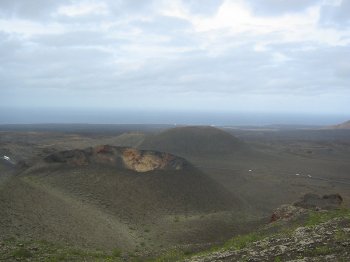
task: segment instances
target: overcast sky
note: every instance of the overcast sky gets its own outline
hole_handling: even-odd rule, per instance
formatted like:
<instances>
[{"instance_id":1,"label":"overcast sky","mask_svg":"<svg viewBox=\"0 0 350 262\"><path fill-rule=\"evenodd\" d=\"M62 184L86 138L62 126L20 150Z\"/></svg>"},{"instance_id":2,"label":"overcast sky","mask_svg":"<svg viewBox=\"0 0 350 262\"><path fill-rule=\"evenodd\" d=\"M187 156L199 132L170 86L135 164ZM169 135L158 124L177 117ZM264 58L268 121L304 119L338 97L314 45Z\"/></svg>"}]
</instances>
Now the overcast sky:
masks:
<instances>
[{"instance_id":1,"label":"overcast sky","mask_svg":"<svg viewBox=\"0 0 350 262\"><path fill-rule=\"evenodd\" d=\"M100 108L104 109L193 110L239 112L269 112L350 114L350 0L139 0L30 0L0 0L0 102L2 107L33 108Z\"/></svg>"}]
</instances>

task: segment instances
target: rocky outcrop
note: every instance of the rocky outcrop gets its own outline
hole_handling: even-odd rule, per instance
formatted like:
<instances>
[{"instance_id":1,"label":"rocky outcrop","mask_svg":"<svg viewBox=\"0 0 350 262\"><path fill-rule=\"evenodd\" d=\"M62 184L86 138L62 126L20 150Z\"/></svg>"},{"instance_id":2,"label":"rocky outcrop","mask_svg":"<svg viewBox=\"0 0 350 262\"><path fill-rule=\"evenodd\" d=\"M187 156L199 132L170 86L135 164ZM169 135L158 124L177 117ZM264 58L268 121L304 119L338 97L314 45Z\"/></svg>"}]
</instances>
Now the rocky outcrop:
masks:
<instances>
[{"instance_id":1,"label":"rocky outcrop","mask_svg":"<svg viewBox=\"0 0 350 262\"><path fill-rule=\"evenodd\" d=\"M303 208L292 205L282 205L274 211L270 218L270 223L280 220L289 220L295 217L305 213L308 211Z\"/></svg>"},{"instance_id":2,"label":"rocky outcrop","mask_svg":"<svg viewBox=\"0 0 350 262\"><path fill-rule=\"evenodd\" d=\"M125 166L129 169L134 170L138 172L145 172L153 170L173 169L177 170L182 169L184 164L183 159L180 159L171 154L152 151L144 151L132 148L128 148L123 151L122 155L122 159Z\"/></svg>"},{"instance_id":3,"label":"rocky outcrop","mask_svg":"<svg viewBox=\"0 0 350 262\"><path fill-rule=\"evenodd\" d=\"M248 261L252 262L269 261L288 261L292 262L313 261L350 261L350 210L346 209L339 209L342 202L342 198L339 194L325 195L323 197L313 194L306 194L302 199L291 205L284 205L277 209L273 214L270 222L280 221L277 223L270 223L255 232L245 235L236 237L228 241L223 248L215 252L210 252L204 255L195 256L184 261L198 262L227 261Z\"/></svg>"},{"instance_id":4,"label":"rocky outcrop","mask_svg":"<svg viewBox=\"0 0 350 262\"><path fill-rule=\"evenodd\" d=\"M305 194L301 200L295 203L294 202L294 206L309 209L331 209L338 208L341 204L343 201L342 197L338 194L333 194L321 196L314 194Z\"/></svg>"},{"instance_id":5,"label":"rocky outcrop","mask_svg":"<svg viewBox=\"0 0 350 262\"><path fill-rule=\"evenodd\" d=\"M300 200L291 205L283 205L275 210L271 216L270 222L274 222L282 219L286 220L291 219L300 215L308 212L308 210L330 210L334 209L339 208L343 201L342 197L338 194L333 194L321 196L314 194L309 193L304 195Z\"/></svg>"},{"instance_id":6,"label":"rocky outcrop","mask_svg":"<svg viewBox=\"0 0 350 262\"><path fill-rule=\"evenodd\" d=\"M299 262L306 261L310 262L329 261L350 261L350 220L345 218L336 218L312 227L301 226L288 233L275 234L261 239L261 240L250 243L244 248L233 248L211 253L207 255L194 257L186 261L198 262L229 261L248 261L253 262L282 261Z\"/></svg>"},{"instance_id":7,"label":"rocky outcrop","mask_svg":"<svg viewBox=\"0 0 350 262\"><path fill-rule=\"evenodd\" d=\"M330 129L350 129L350 121L346 121L346 122L336 125L330 127Z\"/></svg>"},{"instance_id":8,"label":"rocky outcrop","mask_svg":"<svg viewBox=\"0 0 350 262\"><path fill-rule=\"evenodd\" d=\"M58 152L50 155L45 158L45 162L50 163L63 163L74 166L85 166L91 164L103 164L121 167L139 172L146 172L156 170L182 170L187 164L186 160L168 153L158 152L157 151L141 150L133 148L119 147L104 145L102 146L92 147L81 150L80 149Z\"/></svg>"}]
</instances>

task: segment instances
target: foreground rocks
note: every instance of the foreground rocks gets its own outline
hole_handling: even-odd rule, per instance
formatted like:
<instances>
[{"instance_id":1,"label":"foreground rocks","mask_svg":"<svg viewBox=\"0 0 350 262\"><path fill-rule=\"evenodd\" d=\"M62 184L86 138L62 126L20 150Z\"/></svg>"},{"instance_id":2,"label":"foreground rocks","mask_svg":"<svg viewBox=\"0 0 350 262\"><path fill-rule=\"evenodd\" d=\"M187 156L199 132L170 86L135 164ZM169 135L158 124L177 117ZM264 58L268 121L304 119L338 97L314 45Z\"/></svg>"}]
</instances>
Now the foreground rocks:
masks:
<instances>
[{"instance_id":1,"label":"foreground rocks","mask_svg":"<svg viewBox=\"0 0 350 262\"><path fill-rule=\"evenodd\" d=\"M58 152L50 155L45 158L45 163L57 163L66 164L74 166L83 166L91 164L105 164L128 169L138 172L146 172L156 170L182 170L187 164L186 160L168 153L131 148L111 146L107 145L92 147L81 150L80 149Z\"/></svg>"},{"instance_id":2,"label":"foreground rocks","mask_svg":"<svg viewBox=\"0 0 350 262\"><path fill-rule=\"evenodd\" d=\"M270 218L270 222L274 222L278 220L289 220L294 218L299 217L303 214L308 213L308 210L320 211L321 210L333 210L339 208L343 201L342 197L338 194L333 194L321 196L314 194L309 193L304 195L300 200L291 205L283 205L275 210Z\"/></svg>"},{"instance_id":3,"label":"foreground rocks","mask_svg":"<svg viewBox=\"0 0 350 262\"><path fill-rule=\"evenodd\" d=\"M301 200L296 202L292 205L286 205L282 206L275 211L271 217L270 223L259 231L246 235L234 238L227 242L224 247L215 252L210 252L204 255L195 256L185 261L197 262L222 261L247 261L251 262L270 261L334 261L350 261L350 211L346 209L339 209L342 202L342 198L339 194L330 195L326 195L322 197L312 194L306 194Z\"/></svg>"},{"instance_id":4,"label":"foreground rocks","mask_svg":"<svg viewBox=\"0 0 350 262\"><path fill-rule=\"evenodd\" d=\"M252 262L267 261L339 261L350 261L350 219L342 219L336 218L324 223L322 223L314 227L297 227L293 232L265 238L259 241L254 242L245 248L238 250L231 249L224 251L219 251L203 257L195 257L186 261L195 261L199 262L210 261L248 261Z\"/></svg>"}]
</instances>

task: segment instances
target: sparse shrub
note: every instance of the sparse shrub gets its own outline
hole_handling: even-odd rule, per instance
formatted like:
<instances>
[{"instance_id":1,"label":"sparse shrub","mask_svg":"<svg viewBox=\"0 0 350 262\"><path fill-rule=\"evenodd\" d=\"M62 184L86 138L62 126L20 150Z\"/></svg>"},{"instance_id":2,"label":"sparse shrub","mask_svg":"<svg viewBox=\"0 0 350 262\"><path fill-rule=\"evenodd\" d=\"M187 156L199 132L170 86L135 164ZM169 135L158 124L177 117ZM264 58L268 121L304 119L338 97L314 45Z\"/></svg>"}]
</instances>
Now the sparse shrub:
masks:
<instances>
[{"instance_id":1,"label":"sparse shrub","mask_svg":"<svg viewBox=\"0 0 350 262\"><path fill-rule=\"evenodd\" d=\"M177 216L175 216L174 221L176 223L180 221L180 218Z\"/></svg>"},{"instance_id":2,"label":"sparse shrub","mask_svg":"<svg viewBox=\"0 0 350 262\"><path fill-rule=\"evenodd\" d=\"M170 250L158 258L154 260L156 261L154 262L173 262L178 261L184 258L185 256L184 252L179 250Z\"/></svg>"},{"instance_id":3,"label":"sparse shrub","mask_svg":"<svg viewBox=\"0 0 350 262\"><path fill-rule=\"evenodd\" d=\"M132 262L144 262L145 261L144 258L136 256L135 256L131 258L132 259L128 261Z\"/></svg>"},{"instance_id":4,"label":"sparse shrub","mask_svg":"<svg viewBox=\"0 0 350 262\"><path fill-rule=\"evenodd\" d=\"M308 255L315 256L324 256L330 254L334 252L334 249L330 248L332 247L324 246L318 246L320 247L316 247L315 249L308 252L310 254Z\"/></svg>"},{"instance_id":5,"label":"sparse shrub","mask_svg":"<svg viewBox=\"0 0 350 262\"><path fill-rule=\"evenodd\" d=\"M281 262L282 261L280 257L278 255L276 258L275 256L274 262Z\"/></svg>"},{"instance_id":6,"label":"sparse shrub","mask_svg":"<svg viewBox=\"0 0 350 262\"><path fill-rule=\"evenodd\" d=\"M24 248L20 248L16 250L12 253L13 257L21 259L20 258L26 259L24 258L29 258L33 256L31 252L28 250Z\"/></svg>"},{"instance_id":7,"label":"sparse shrub","mask_svg":"<svg viewBox=\"0 0 350 262\"><path fill-rule=\"evenodd\" d=\"M186 250L183 252L185 256L186 256L190 255L194 252L190 250Z\"/></svg>"},{"instance_id":8,"label":"sparse shrub","mask_svg":"<svg viewBox=\"0 0 350 262\"><path fill-rule=\"evenodd\" d=\"M5 237L4 242L8 243L13 242L15 241L15 237L9 237L7 238L6 239Z\"/></svg>"},{"instance_id":9,"label":"sparse shrub","mask_svg":"<svg viewBox=\"0 0 350 262\"><path fill-rule=\"evenodd\" d=\"M310 213L308 219L306 223L306 226L312 227L325 222L331 219L339 217L350 218L350 210L348 209L338 209L334 210L326 212L320 212L314 211Z\"/></svg>"},{"instance_id":10,"label":"sparse shrub","mask_svg":"<svg viewBox=\"0 0 350 262\"><path fill-rule=\"evenodd\" d=\"M52 258L52 261L67 261L67 257L65 253L61 253L56 255Z\"/></svg>"},{"instance_id":11,"label":"sparse shrub","mask_svg":"<svg viewBox=\"0 0 350 262\"><path fill-rule=\"evenodd\" d=\"M233 248L237 250L239 250L246 247L248 244L259 240L263 238L262 236L254 232L249 234L243 235L239 235L229 240L224 244L224 248L227 249Z\"/></svg>"},{"instance_id":12,"label":"sparse shrub","mask_svg":"<svg viewBox=\"0 0 350 262\"><path fill-rule=\"evenodd\" d=\"M112 256L115 257L120 257L122 253L119 249L114 249L112 252Z\"/></svg>"},{"instance_id":13,"label":"sparse shrub","mask_svg":"<svg viewBox=\"0 0 350 262\"><path fill-rule=\"evenodd\" d=\"M81 257L85 255L85 252L83 250L77 249L70 249L66 251L68 252L68 253L75 256Z\"/></svg>"},{"instance_id":14,"label":"sparse shrub","mask_svg":"<svg viewBox=\"0 0 350 262\"><path fill-rule=\"evenodd\" d=\"M322 247L318 247L317 246L316 251L319 255L326 255L331 253L335 250L333 248L325 246L320 246Z\"/></svg>"},{"instance_id":15,"label":"sparse shrub","mask_svg":"<svg viewBox=\"0 0 350 262\"><path fill-rule=\"evenodd\" d=\"M338 229L335 234L335 239L339 241L343 241L347 239L348 238L347 234L343 231L344 230Z\"/></svg>"}]
</instances>

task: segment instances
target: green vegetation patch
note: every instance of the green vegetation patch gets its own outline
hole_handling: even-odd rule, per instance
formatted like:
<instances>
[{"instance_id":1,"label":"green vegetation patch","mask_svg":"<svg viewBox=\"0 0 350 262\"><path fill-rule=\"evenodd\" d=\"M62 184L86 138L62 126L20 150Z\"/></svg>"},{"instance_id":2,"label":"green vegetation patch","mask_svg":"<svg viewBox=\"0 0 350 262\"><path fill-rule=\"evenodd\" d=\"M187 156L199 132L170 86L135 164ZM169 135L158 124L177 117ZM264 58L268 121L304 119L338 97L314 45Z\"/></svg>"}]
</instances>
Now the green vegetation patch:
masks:
<instances>
[{"instance_id":1,"label":"green vegetation patch","mask_svg":"<svg viewBox=\"0 0 350 262\"><path fill-rule=\"evenodd\" d=\"M275 256L274 262L282 262L282 260L278 255L276 258Z\"/></svg>"},{"instance_id":2,"label":"green vegetation patch","mask_svg":"<svg viewBox=\"0 0 350 262\"><path fill-rule=\"evenodd\" d=\"M180 250L171 250L167 252L166 253L159 257L154 260L150 260L150 262L152 261L157 262L172 262L184 260L186 256L185 252L184 252Z\"/></svg>"},{"instance_id":3,"label":"green vegetation patch","mask_svg":"<svg viewBox=\"0 0 350 262\"><path fill-rule=\"evenodd\" d=\"M338 241L344 241L348 239L349 238L347 234L341 229L338 229L335 234L335 239Z\"/></svg>"},{"instance_id":4,"label":"green vegetation patch","mask_svg":"<svg viewBox=\"0 0 350 262\"><path fill-rule=\"evenodd\" d=\"M31 258L33 255L28 249L21 247L16 249L12 252L12 257L16 258L17 259L22 259Z\"/></svg>"},{"instance_id":5,"label":"green vegetation patch","mask_svg":"<svg viewBox=\"0 0 350 262\"><path fill-rule=\"evenodd\" d=\"M12 238L10 239L3 240L2 244L0 247L0 261L24 261L28 260L33 261L55 262L62 261L121 261L121 252L116 250L109 252L89 250L78 249L67 247L57 244L52 243L45 241L19 241Z\"/></svg>"},{"instance_id":6,"label":"green vegetation patch","mask_svg":"<svg viewBox=\"0 0 350 262\"><path fill-rule=\"evenodd\" d=\"M307 251L307 254L312 257L323 256L331 254L335 252L334 248L327 246L319 246L315 248L315 249Z\"/></svg>"},{"instance_id":7,"label":"green vegetation patch","mask_svg":"<svg viewBox=\"0 0 350 262\"><path fill-rule=\"evenodd\" d=\"M117 249L114 249L112 252L112 256L118 258L119 256L120 258L122 254L121 250Z\"/></svg>"},{"instance_id":8,"label":"green vegetation patch","mask_svg":"<svg viewBox=\"0 0 350 262\"><path fill-rule=\"evenodd\" d=\"M306 226L312 227L317 225L328 221L335 218L346 218L350 219L350 209L346 209L344 208L342 209L338 209L330 211L325 212L311 211L306 222Z\"/></svg>"},{"instance_id":9,"label":"green vegetation patch","mask_svg":"<svg viewBox=\"0 0 350 262\"><path fill-rule=\"evenodd\" d=\"M224 244L223 248L226 249L230 249L234 248L235 250L239 250L244 248L249 245L249 244L260 240L264 238L264 236L258 233L254 232L252 233L251 233L243 235L239 235L229 240Z\"/></svg>"},{"instance_id":10,"label":"green vegetation patch","mask_svg":"<svg viewBox=\"0 0 350 262\"><path fill-rule=\"evenodd\" d=\"M210 255L211 253L218 252L226 250L240 250L247 247L253 243L264 239L270 237L284 237L292 235L296 228L302 226L307 226L312 227L317 225L328 221L335 218L343 218L350 219L350 209L343 208L324 212L310 211L305 223L296 222L289 225L285 225L282 227L276 221L277 232L271 233L262 230L243 235L239 235L227 241L223 246L219 246L213 247L209 250L187 256L178 252L171 255L170 257L175 259L163 260L156 260L161 262L166 261L175 261L183 259L187 257L204 257ZM313 257L318 256L322 256L334 253L335 252L334 248L327 246L320 246L308 251L308 255ZM341 241L347 238L347 236L343 231L339 229L335 236L336 239ZM281 257L278 256L273 259L277 262L282 261Z\"/></svg>"}]
</instances>

